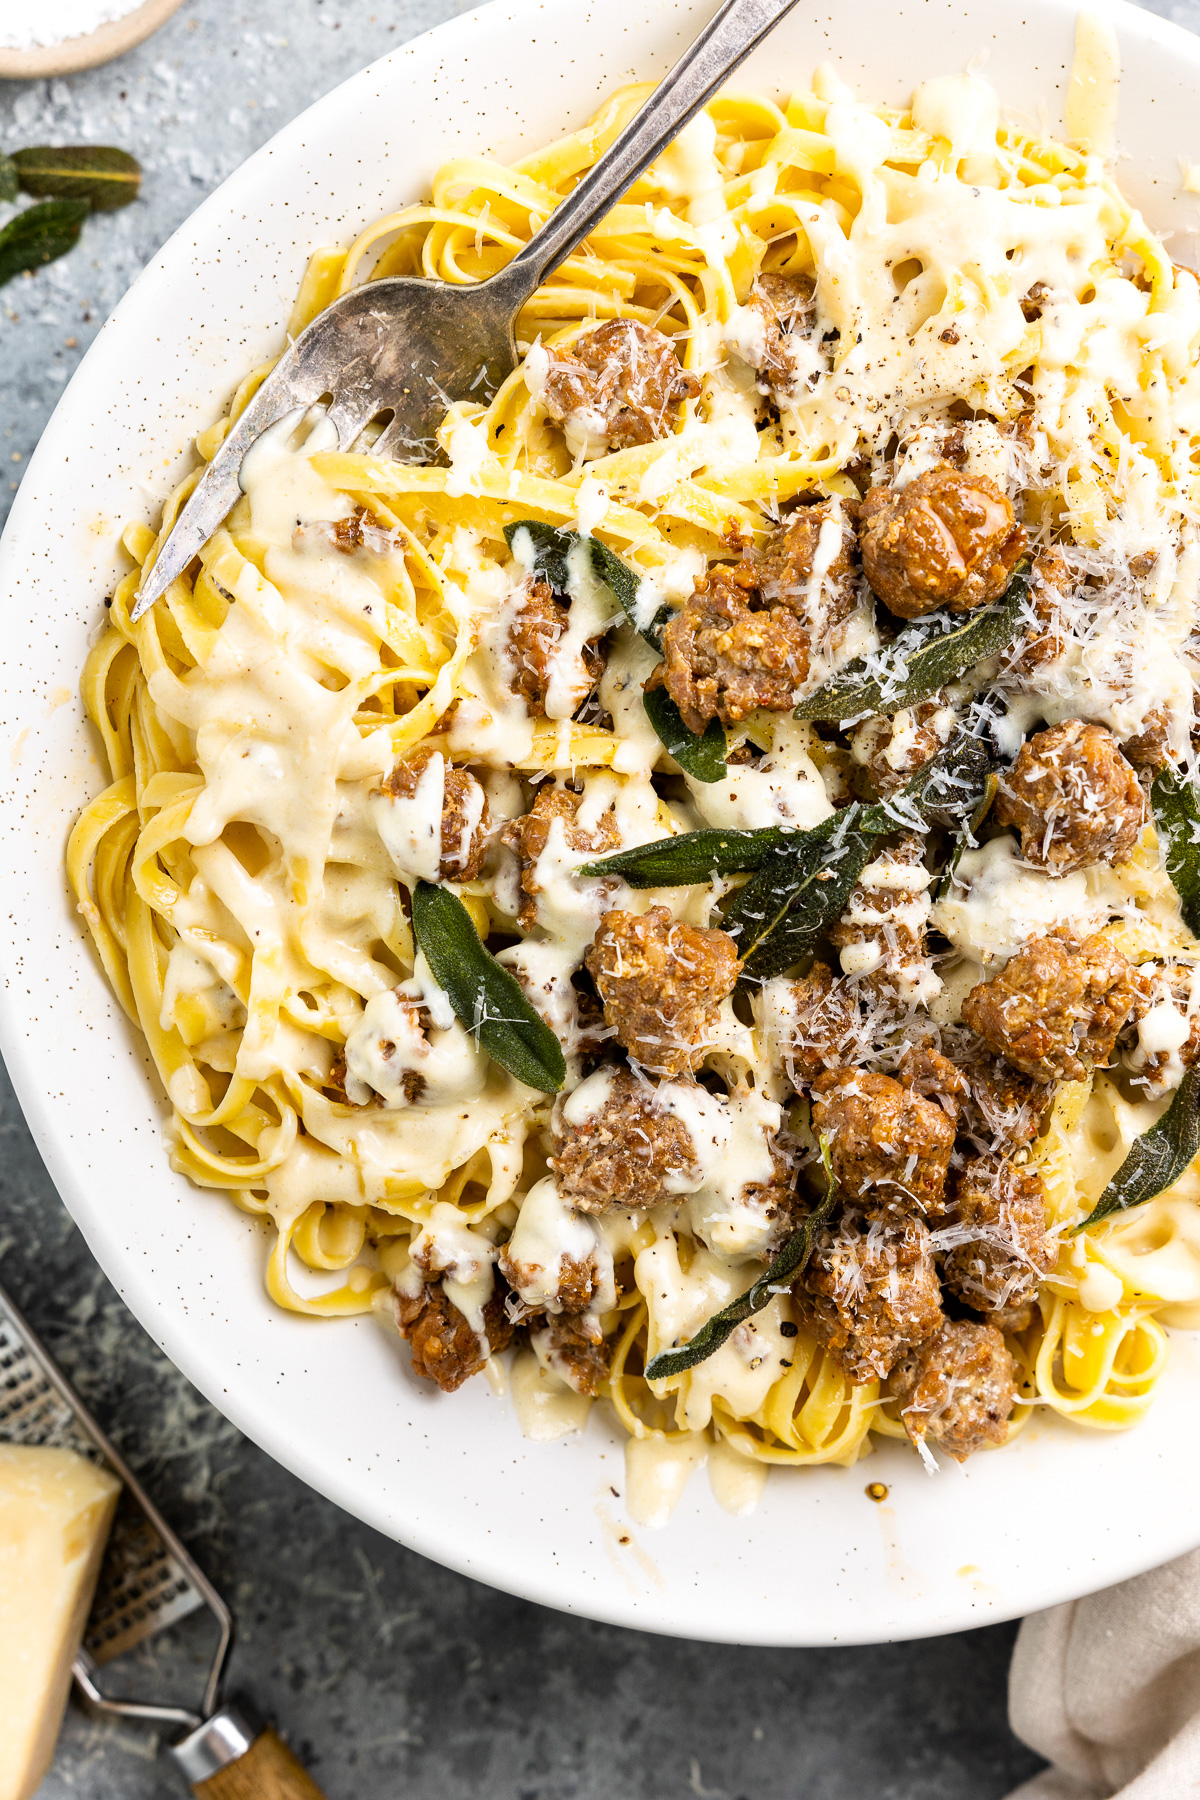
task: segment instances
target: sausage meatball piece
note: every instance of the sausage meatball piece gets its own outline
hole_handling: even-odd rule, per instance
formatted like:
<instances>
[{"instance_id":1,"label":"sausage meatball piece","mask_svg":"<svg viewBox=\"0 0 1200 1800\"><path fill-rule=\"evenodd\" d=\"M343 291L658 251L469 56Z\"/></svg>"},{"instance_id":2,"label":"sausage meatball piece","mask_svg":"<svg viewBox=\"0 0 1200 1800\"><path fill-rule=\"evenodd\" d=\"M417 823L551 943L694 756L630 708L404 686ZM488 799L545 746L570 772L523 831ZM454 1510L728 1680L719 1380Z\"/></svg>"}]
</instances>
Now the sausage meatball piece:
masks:
<instances>
[{"instance_id":1,"label":"sausage meatball piece","mask_svg":"<svg viewBox=\"0 0 1200 1800\"><path fill-rule=\"evenodd\" d=\"M611 809L603 813L591 828L583 828L576 821L584 796L568 788L544 785L538 791L530 812L506 824L501 833L502 843L516 852L520 867L520 884L524 898L519 913L519 921L525 931L531 929L537 919L537 897L543 888L538 873L538 864L550 841L554 821L561 821L562 837L568 850L598 858L618 848L620 836L615 816Z\"/></svg>"},{"instance_id":2,"label":"sausage meatball piece","mask_svg":"<svg viewBox=\"0 0 1200 1800\"><path fill-rule=\"evenodd\" d=\"M821 1343L827 1347L855 1386L885 1378L903 1352L930 1336L942 1320L940 1290L927 1228L916 1218L881 1227L847 1211L836 1230L821 1232L795 1295L799 1315Z\"/></svg>"},{"instance_id":3,"label":"sausage meatball piece","mask_svg":"<svg viewBox=\"0 0 1200 1800\"><path fill-rule=\"evenodd\" d=\"M668 623L663 634L664 660L661 677L689 729L699 735L713 718L736 725L756 709L790 710L809 674L813 648L848 617L857 603L857 559L853 525L839 501L799 509L769 540L759 557L713 566L696 584L692 597Z\"/></svg>"},{"instance_id":4,"label":"sausage meatball piece","mask_svg":"<svg viewBox=\"0 0 1200 1800\"><path fill-rule=\"evenodd\" d=\"M829 933L831 942L839 947L843 975L864 981L879 998L905 1006L927 1002L942 989L927 952L927 929L932 906L927 891L931 877L924 864L924 844L920 837L908 836L866 865L847 901L846 908Z\"/></svg>"},{"instance_id":5,"label":"sausage meatball piece","mask_svg":"<svg viewBox=\"0 0 1200 1800\"><path fill-rule=\"evenodd\" d=\"M966 1321L947 1321L895 1367L889 1384L910 1439L935 1444L960 1463L981 1446L1005 1442L1007 1423L1016 1402L1016 1382L1013 1360L997 1326Z\"/></svg>"},{"instance_id":6,"label":"sausage meatball piece","mask_svg":"<svg viewBox=\"0 0 1200 1800\"><path fill-rule=\"evenodd\" d=\"M962 1019L994 1051L1037 1082L1082 1081L1093 1067L1110 1063L1120 1029L1144 999L1145 981L1124 956L1099 933L1078 942L1058 937L1037 938L1011 958L1002 972L972 989L962 1005Z\"/></svg>"},{"instance_id":7,"label":"sausage meatball piece","mask_svg":"<svg viewBox=\"0 0 1200 1800\"><path fill-rule=\"evenodd\" d=\"M840 623L854 610L858 599L859 558L857 540L850 511L841 501L830 500L799 508L786 519L765 543L755 565L759 590L767 606L785 605L808 625L815 639Z\"/></svg>"},{"instance_id":8,"label":"sausage meatball piece","mask_svg":"<svg viewBox=\"0 0 1200 1800\"><path fill-rule=\"evenodd\" d=\"M1050 1272L1056 1261L1055 1246L1046 1234L1045 1189L1037 1173L993 1156L971 1159L956 1178L952 1216L954 1225L972 1236L949 1251L942 1271L947 1286L975 1310L992 1315L994 1323L1015 1325L1018 1316L1036 1296L1042 1278Z\"/></svg>"},{"instance_id":9,"label":"sausage meatball piece","mask_svg":"<svg viewBox=\"0 0 1200 1800\"><path fill-rule=\"evenodd\" d=\"M959 613L996 600L1006 590L1027 543L1024 529L1016 523L1011 503L986 477L966 475L944 464L921 474L903 488L872 487L862 504L860 539L864 571L873 590L892 612L906 619L917 618L942 606Z\"/></svg>"},{"instance_id":10,"label":"sausage meatball piece","mask_svg":"<svg viewBox=\"0 0 1200 1800\"><path fill-rule=\"evenodd\" d=\"M554 659L569 625L570 611L568 602L557 599L551 586L541 578L530 578L526 582L510 624L507 649L508 681L512 691L523 698L530 716L545 717L554 671ZM577 660L578 666L566 676L568 716L576 711L594 687L605 667L606 651L599 639L584 644Z\"/></svg>"},{"instance_id":11,"label":"sausage meatball piece","mask_svg":"<svg viewBox=\"0 0 1200 1800\"><path fill-rule=\"evenodd\" d=\"M845 1195L857 1200L871 1216L917 1214L937 1218L943 1213L946 1175L955 1138L955 1127L943 1108L890 1077L860 1069L825 1072L813 1085L813 1130L818 1137L827 1141L833 1172Z\"/></svg>"},{"instance_id":12,"label":"sausage meatball piece","mask_svg":"<svg viewBox=\"0 0 1200 1800\"><path fill-rule=\"evenodd\" d=\"M815 284L810 276L767 273L757 278L744 309L754 317L756 327L738 351L762 378L761 385L778 405L794 398L803 391L813 358L798 353L797 339L804 340L815 322Z\"/></svg>"},{"instance_id":13,"label":"sausage meatball piece","mask_svg":"<svg viewBox=\"0 0 1200 1800\"><path fill-rule=\"evenodd\" d=\"M417 839L420 832L427 830L426 790L441 797L439 881L467 882L476 878L482 867L491 827L486 795L480 783L468 771L456 768L440 752L424 748L409 758L398 761L381 785L380 794L393 804L383 816L398 837ZM408 804L417 801L420 794L421 806Z\"/></svg>"},{"instance_id":14,"label":"sausage meatball piece","mask_svg":"<svg viewBox=\"0 0 1200 1800\"><path fill-rule=\"evenodd\" d=\"M1000 781L993 813L999 823L1019 827L1024 859L1059 876L1099 863L1127 861L1139 839L1145 819L1144 796L1135 771L1123 755L1112 733L1102 726L1073 720L1038 733L1023 745L1012 769Z\"/></svg>"},{"instance_id":15,"label":"sausage meatball piece","mask_svg":"<svg viewBox=\"0 0 1200 1800\"><path fill-rule=\"evenodd\" d=\"M664 628L661 679L690 732L701 735L713 718L736 725L759 707L783 712L792 708L809 668L810 640L806 628L788 608L761 609L753 566L745 562L715 566L697 582L693 595Z\"/></svg>"},{"instance_id":16,"label":"sausage meatball piece","mask_svg":"<svg viewBox=\"0 0 1200 1800\"><path fill-rule=\"evenodd\" d=\"M1138 1029L1128 1032L1125 1045L1127 1065L1151 1094L1161 1094L1178 1085L1186 1071L1200 1062L1200 970L1188 965L1168 964L1138 971L1145 981L1145 993L1133 1010L1129 1023Z\"/></svg>"},{"instance_id":17,"label":"sausage meatball piece","mask_svg":"<svg viewBox=\"0 0 1200 1800\"><path fill-rule=\"evenodd\" d=\"M867 720L853 732L850 751L856 764L865 767L875 792L880 798L887 798L904 787L921 768L949 742L957 727L957 717L953 708L943 698L935 697L890 716L877 715Z\"/></svg>"},{"instance_id":18,"label":"sausage meatball piece","mask_svg":"<svg viewBox=\"0 0 1200 1800\"><path fill-rule=\"evenodd\" d=\"M564 1314L530 1322L530 1343L540 1361L567 1383L575 1392L593 1398L598 1395L611 1373L612 1347L595 1328L597 1336L592 1336L592 1321L586 1317Z\"/></svg>"},{"instance_id":19,"label":"sausage meatball piece","mask_svg":"<svg viewBox=\"0 0 1200 1800\"><path fill-rule=\"evenodd\" d=\"M614 909L605 914L585 962L603 1001L606 1022L615 1028L619 1041L635 1061L656 1074L675 1075L696 1070L708 1049L722 1003L733 991L741 967L732 937L720 930L696 928L674 920L666 907L655 907L642 916Z\"/></svg>"},{"instance_id":20,"label":"sausage meatball piece","mask_svg":"<svg viewBox=\"0 0 1200 1800\"><path fill-rule=\"evenodd\" d=\"M1034 620L1029 623L1007 656L1007 667L1010 674L1027 678L1036 677L1043 668L1061 659L1067 649L1067 639L1060 615L1064 599L1073 584L1071 572L1060 550L1052 547L1039 552L1032 565L1029 581Z\"/></svg>"},{"instance_id":21,"label":"sausage meatball piece","mask_svg":"<svg viewBox=\"0 0 1200 1800\"><path fill-rule=\"evenodd\" d=\"M570 1121L570 1103L557 1102L553 1116L554 1155L549 1159L564 1200L577 1211L599 1213L614 1205L639 1209L650 1207L687 1185L697 1170L694 1140L685 1122L658 1102L654 1085L623 1068L614 1071L603 1104L577 1124ZM676 1177L674 1189L666 1184Z\"/></svg>"},{"instance_id":22,"label":"sausage meatball piece","mask_svg":"<svg viewBox=\"0 0 1200 1800\"><path fill-rule=\"evenodd\" d=\"M840 1069L855 1059L859 1048L859 1015L856 997L849 983L833 974L828 965L816 961L808 975L788 983L769 984L763 996L763 1006L770 1006L760 1025L795 1087L808 1086L825 1071Z\"/></svg>"},{"instance_id":23,"label":"sausage meatball piece","mask_svg":"<svg viewBox=\"0 0 1200 1800\"><path fill-rule=\"evenodd\" d=\"M965 1032L968 1041L958 1061L968 1088L960 1107L959 1134L974 1141L981 1150L988 1146L1001 1151L1025 1146L1040 1134L1053 1101L1053 1088L1018 1072L1007 1060L990 1052L974 1033Z\"/></svg>"},{"instance_id":24,"label":"sausage meatball piece","mask_svg":"<svg viewBox=\"0 0 1200 1800\"><path fill-rule=\"evenodd\" d=\"M572 449L592 450L619 449L663 439L674 429L679 404L700 394L700 378L682 368L672 342L660 332L635 320L618 319L605 322L567 345L549 350L540 396L550 417L565 427Z\"/></svg>"},{"instance_id":25,"label":"sausage meatball piece","mask_svg":"<svg viewBox=\"0 0 1200 1800\"><path fill-rule=\"evenodd\" d=\"M462 1312L446 1297L440 1281L427 1282L415 1297L397 1291L395 1297L396 1320L401 1333L411 1344L413 1370L417 1375L435 1382L444 1392L454 1392L464 1381L481 1370L490 1355L507 1349L514 1331L505 1309L505 1291L498 1285L482 1310L486 1342L475 1332Z\"/></svg>"},{"instance_id":26,"label":"sausage meatball piece","mask_svg":"<svg viewBox=\"0 0 1200 1800\"><path fill-rule=\"evenodd\" d=\"M1171 761L1170 722L1165 708L1158 708L1146 715L1140 732L1122 744L1121 751L1125 759L1136 769L1154 775Z\"/></svg>"}]
</instances>

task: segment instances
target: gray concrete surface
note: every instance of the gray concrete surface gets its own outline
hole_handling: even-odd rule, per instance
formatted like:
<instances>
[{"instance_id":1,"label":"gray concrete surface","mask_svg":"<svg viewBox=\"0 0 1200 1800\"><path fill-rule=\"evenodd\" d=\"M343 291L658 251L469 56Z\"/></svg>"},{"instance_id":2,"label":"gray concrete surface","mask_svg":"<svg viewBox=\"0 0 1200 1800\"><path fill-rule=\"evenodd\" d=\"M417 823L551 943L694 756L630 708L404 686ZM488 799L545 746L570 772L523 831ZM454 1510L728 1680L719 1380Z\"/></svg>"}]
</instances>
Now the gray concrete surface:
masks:
<instances>
[{"instance_id":1,"label":"gray concrete surface","mask_svg":"<svg viewBox=\"0 0 1200 1800\"><path fill-rule=\"evenodd\" d=\"M334 1800L690 1800L995 1800L1038 1765L1005 1724L1005 1677L1013 1630L1002 1626L916 1645L833 1651L759 1651L662 1640L565 1617L485 1589L386 1541L304 1488L237 1434L161 1356L106 1283L60 1205L5 1082L0 1093L0 1275L237 1611L239 1636L232 1678L277 1720ZM90 339L148 257L212 187L293 114L374 56L462 9L451 0L193 0L143 49L104 69L55 82L0 83L0 145L103 140L130 148L146 166L145 199L125 212L92 220L71 256L0 293L0 522L46 420ZM73 1707L42 1800L144 1800L181 1791L145 1730L93 1721ZM138 1655L129 1682L164 1693L194 1684L203 1641L187 1624ZM1200 27L1200 0L1156 8L1192 28ZM781 1582L803 1585L800 1548Z\"/></svg>"}]
</instances>

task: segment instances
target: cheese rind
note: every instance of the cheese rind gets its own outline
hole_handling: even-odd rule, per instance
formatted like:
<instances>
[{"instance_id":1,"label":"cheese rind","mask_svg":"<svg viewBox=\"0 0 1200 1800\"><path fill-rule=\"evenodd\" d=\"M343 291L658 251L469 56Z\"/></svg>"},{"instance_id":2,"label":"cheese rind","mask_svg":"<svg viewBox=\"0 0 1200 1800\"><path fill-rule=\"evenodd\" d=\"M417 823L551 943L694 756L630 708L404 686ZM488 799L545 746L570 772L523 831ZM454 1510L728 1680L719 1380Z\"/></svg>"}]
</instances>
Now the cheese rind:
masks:
<instances>
[{"instance_id":1,"label":"cheese rind","mask_svg":"<svg viewBox=\"0 0 1200 1800\"><path fill-rule=\"evenodd\" d=\"M67 1449L0 1444L0 1800L30 1800L50 1764L67 1699L73 1658L78 1650L120 1491L120 1482L104 1468Z\"/></svg>"}]
</instances>

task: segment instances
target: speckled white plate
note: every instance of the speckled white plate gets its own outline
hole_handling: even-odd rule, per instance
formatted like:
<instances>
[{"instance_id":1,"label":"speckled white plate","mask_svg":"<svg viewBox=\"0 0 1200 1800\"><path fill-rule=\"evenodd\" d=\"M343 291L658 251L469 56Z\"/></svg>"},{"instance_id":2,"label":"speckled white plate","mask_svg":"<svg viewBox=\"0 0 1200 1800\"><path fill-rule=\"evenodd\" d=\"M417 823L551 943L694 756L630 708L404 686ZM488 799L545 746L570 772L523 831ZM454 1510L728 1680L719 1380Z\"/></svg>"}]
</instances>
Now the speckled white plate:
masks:
<instances>
[{"instance_id":1,"label":"speckled white plate","mask_svg":"<svg viewBox=\"0 0 1200 1800\"><path fill-rule=\"evenodd\" d=\"M149 516L188 463L191 441L247 369L275 350L309 251L424 193L432 169L452 154L482 151L513 158L583 120L612 85L664 71L710 9L681 0L498 0L424 36L341 86L259 151L177 232L105 326L63 398L27 471L0 556L5 629L0 640L0 866L5 903L0 1044L52 1177L103 1267L147 1329L205 1394L261 1446L342 1506L440 1562L540 1602L655 1631L764 1644L862 1642L943 1632L1039 1609L1151 1567L1200 1543L1200 1344L1177 1332L1171 1371L1148 1421L1129 1435L1089 1434L1039 1416L1013 1447L929 1479L912 1453L890 1444L855 1469L773 1476L757 1514L734 1520L718 1510L698 1473L667 1530L651 1534L624 1523L622 1442L597 1413L584 1437L541 1446L522 1441L509 1407L478 1380L450 1399L411 1379L398 1349L370 1320L320 1324L274 1310L260 1286L264 1245L251 1221L168 1171L161 1138L162 1107L141 1046L116 1009L67 898L61 858L70 822L104 777L77 698L77 675L118 571L121 522ZM1057 128L1072 49L1073 7L1048 0L861 0L854 6L800 7L738 81L780 93L831 55L863 94L901 102L922 77L959 70L982 52L1004 102ZM1200 157L1200 40L1124 5L1112 11L1122 48L1121 179L1156 228L1176 230L1175 254L1192 251L1200 207L1179 189L1179 157ZM873 1479L890 1485L885 1505L864 1496Z\"/></svg>"}]
</instances>

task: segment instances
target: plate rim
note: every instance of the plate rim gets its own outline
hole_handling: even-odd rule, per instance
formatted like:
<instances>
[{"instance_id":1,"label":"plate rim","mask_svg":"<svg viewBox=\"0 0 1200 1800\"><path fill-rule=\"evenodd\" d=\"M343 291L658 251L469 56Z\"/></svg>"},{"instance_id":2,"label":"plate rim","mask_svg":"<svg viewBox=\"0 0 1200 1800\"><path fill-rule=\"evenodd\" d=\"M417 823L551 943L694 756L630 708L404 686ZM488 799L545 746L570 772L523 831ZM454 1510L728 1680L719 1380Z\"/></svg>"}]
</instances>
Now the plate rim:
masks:
<instances>
[{"instance_id":1,"label":"plate rim","mask_svg":"<svg viewBox=\"0 0 1200 1800\"><path fill-rule=\"evenodd\" d=\"M131 1264L114 1269L93 1245L100 1229L87 1200L88 1182L76 1163L50 1095L24 1071L21 1050L26 1021L20 1017L9 963L13 945L0 944L0 964L8 977L0 988L0 1044L24 1115L55 1186L102 1268L141 1324L194 1385L249 1438L304 1482L355 1516L449 1568L507 1592L576 1615L698 1641L784 1645L862 1644L938 1635L1004 1619L1091 1591L1075 1575L1058 1584L1043 1583L1034 1609L1027 1600L982 1608L981 1617L969 1617L972 1608L931 1610L923 1621L903 1620L893 1632L849 1623L845 1633L808 1635L794 1626L773 1634L717 1628L702 1633L620 1600L619 1594L583 1598L527 1571L517 1576L503 1546L481 1542L463 1545L439 1535L432 1521L405 1520L403 1528L335 1471L318 1471L300 1447L272 1429L269 1416L247 1395L234 1395L207 1382L190 1346L152 1294L140 1293ZM447 55L485 22L506 19L513 28L549 10L540 0L490 0L489 4L440 23L356 72L300 113L242 163L173 232L114 309L55 408L30 461L0 547L0 584L36 511L41 482L67 444L72 396L83 370L104 360L106 338L163 281L181 241L203 232L210 220L237 207L241 193L254 189L261 168L299 144L319 114L335 111L356 86L372 84L382 72L437 52ZM1109 0L1096 9L1141 40L1175 50L1200 74L1200 40L1180 26L1119 0ZM1127 1555L1107 1562L1101 1586L1139 1573L1200 1544L1200 1515L1176 1542L1140 1549L1137 1534L1130 1539ZM1033 0L1037 13L1070 12L1065 0Z\"/></svg>"}]
</instances>

